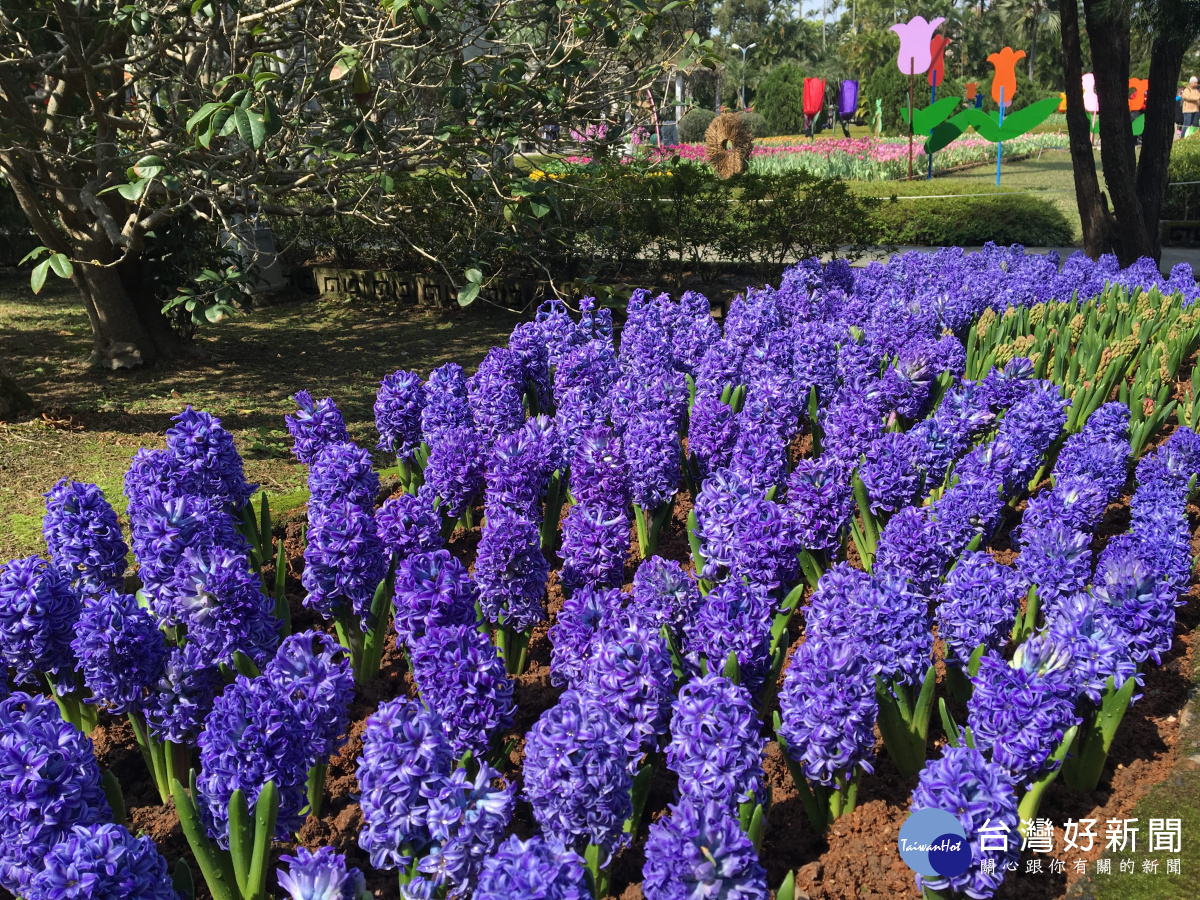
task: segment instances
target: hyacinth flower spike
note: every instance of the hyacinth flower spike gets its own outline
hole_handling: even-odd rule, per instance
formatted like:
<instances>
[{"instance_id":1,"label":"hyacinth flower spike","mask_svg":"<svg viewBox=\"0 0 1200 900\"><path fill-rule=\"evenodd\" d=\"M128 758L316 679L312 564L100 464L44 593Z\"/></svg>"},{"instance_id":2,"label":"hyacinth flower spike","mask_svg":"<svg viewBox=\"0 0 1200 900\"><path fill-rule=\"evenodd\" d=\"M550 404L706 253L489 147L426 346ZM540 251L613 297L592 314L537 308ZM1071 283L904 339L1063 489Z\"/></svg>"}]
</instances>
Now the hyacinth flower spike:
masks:
<instances>
[{"instance_id":1,"label":"hyacinth flower spike","mask_svg":"<svg viewBox=\"0 0 1200 900\"><path fill-rule=\"evenodd\" d=\"M406 494L415 494L424 481L423 472L428 460L429 446L423 441L421 418L427 401L419 373L399 370L383 379L377 392L374 410L376 426L380 436L378 449L395 454L398 474Z\"/></svg>"}]
</instances>

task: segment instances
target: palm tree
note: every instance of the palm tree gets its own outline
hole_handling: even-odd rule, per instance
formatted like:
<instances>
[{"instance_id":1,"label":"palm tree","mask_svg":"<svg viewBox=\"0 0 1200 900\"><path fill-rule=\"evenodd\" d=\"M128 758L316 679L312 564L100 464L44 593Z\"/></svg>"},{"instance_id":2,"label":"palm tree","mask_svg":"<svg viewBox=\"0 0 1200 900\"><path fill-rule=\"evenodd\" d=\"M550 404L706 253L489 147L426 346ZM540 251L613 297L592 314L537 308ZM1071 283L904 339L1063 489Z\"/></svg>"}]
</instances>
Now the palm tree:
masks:
<instances>
[{"instance_id":1,"label":"palm tree","mask_svg":"<svg viewBox=\"0 0 1200 900\"><path fill-rule=\"evenodd\" d=\"M996 7L1008 27L1018 29L1026 34L1029 40L1028 65L1028 73L1030 80L1034 80L1039 29L1044 29L1052 35L1059 33L1060 19L1057 0L999 0Z\"/></svg>"}]
</instances>

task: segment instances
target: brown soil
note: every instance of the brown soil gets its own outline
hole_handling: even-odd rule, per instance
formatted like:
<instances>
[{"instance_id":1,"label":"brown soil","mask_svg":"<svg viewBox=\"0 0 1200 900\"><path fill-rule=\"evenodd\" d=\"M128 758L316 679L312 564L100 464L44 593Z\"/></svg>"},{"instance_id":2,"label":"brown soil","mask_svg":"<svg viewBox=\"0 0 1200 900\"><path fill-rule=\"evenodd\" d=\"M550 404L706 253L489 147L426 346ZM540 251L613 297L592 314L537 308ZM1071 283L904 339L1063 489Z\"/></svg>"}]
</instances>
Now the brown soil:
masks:
<instances>
[{"instance_id":1,"label":"brown soil","mask_svg":"<svg viewBox=\"0 0 1200 900\"><path fill-rule=\"evenodd\" d=\"M771 799L761 854L771 886L778 885L789 871L796 871L797 897L831 900L920 897L911 872L898 857L897 839L917 777L901 780L877 735L876 773L862 778L857 809L835 822L824 836L815 834L804 815L777 742L767 743L765 766ZM1200 586L1195 586L1177 612L1176 641L1161 665L1146 671L1144 695L1130 710L1120 728L1100 787L1090 794L1072 793L1056 783L1049 791L1039 814L1056 822L1059 847L1066 818L1101 820L1125 815L1152 784L1162 781L1175 763L1179 716L1187 699L1200 614ZM383 700L415 694L403 655L391 638L380 678L361 689L354 703L347 742L330 763L326 795L320 818L309 817L298 838L307 847L331 845L362 869L376 897L398 897L395 872L375 872L356 842L362 823L356 797L355 763L366 719ZM171 865L188 854L173 808L160 806L127 722L106 719L93 735L101 767L114 769L125 789L132 827L153 836ZM562 692L550 681L548 624L534 630L527 673L515 679L516 722L504 741L514 740L505 776L519 780L524 753L523 734ZM1054 854L1067 864L1065 874L1010 875L998 897L1034 900L1058 899L1077 877L1071 866L1076 859L1099 857L1103 842L1090 853ZM289 521L276 526L288 556L288 592L295 628L325 626L301 604L301 522ZM616 854L612 867L612 896L628 900L642 897L640 883L646 825L637 842ZM661 536L659 554L691 567L685 524L692 502L682 491ZM654 781L645 816L647 824L662 815L676 792L675 776L663 770ZM1128 498L1110 507L1096 537L1095 550L1128 527ZM472 562L481 529L456 530L449 543L451 553ZM993 556L1011 565L1019 549L1005 526L993 541ZM529 805L520 801L511 830L525 838L536 831ZM553 620L563 601L556 567L548 583L548 609ZM802 615L795 616L789 630L789 657L803 640ZM632 531L625 590L638 561L637 537ZM930 752L933 756L945 739L936 717L931 725ZM940 641L934 654L940 681L944 676ZM1188 508L1195 535L1200 508ZM772 698L764 717L768 723L778 701ZM206 896L198 871L193 871L201 897ZM275 853L287 852L292 845L278 844ZM1193 551L1200 550L1200 538L1193 539Z\"/></svg>"}]
</instances>

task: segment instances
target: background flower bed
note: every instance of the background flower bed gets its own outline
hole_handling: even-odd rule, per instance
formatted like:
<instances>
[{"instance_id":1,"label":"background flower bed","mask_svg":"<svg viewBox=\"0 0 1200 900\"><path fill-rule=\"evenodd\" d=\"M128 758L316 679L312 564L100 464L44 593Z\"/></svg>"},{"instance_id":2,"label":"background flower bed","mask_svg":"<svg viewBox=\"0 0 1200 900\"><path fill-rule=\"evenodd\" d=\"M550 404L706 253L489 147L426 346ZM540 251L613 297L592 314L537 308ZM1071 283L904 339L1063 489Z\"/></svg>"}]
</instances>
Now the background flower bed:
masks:
<instances>
[{"instance_id":1,"label":"background flower bed","mask_svg":"<svg viewBox=\"0 0 1200 900\"><path fill-rule=\"evenodd\" d=\"M680 522L686 518L687 500L680 498L675 502L664 539L660 547L661 553L669 558L673 556L686 562L688 557L686 550L681 547L680 534L682 530ZM1003 257L1005 264L1013 269L1008 276L1007 291L1015 292L1015 296L1027 298L1036 296L1038 281L1029 276L1033 273L1018 274L1021 258L1019 254ZM1163 689L1169 682L1161 684L1156 682L1147 688L1147 697L1152 701L1144 709L1148 708L1151 714L1157 710L1161 712L1161 708L1155 705L1154 698L1166 695L1167 708L1179 708L1171 705L1179 702L1180 689L1178 684L1175 689ZM464 558L470 560L472 537L475 533L475 529L468 529L458 533L451 539L451 546L458 552L464 552ZM1127 514L1122 512L1125 504L1117 504L1115 509L1110 508L1105 514L1105 522L1109 522L1113 534L1125 530L1122 517ZM1007 534L1003 528L994 537L992 542L993 550L1001 554L1003 559L1012 560L1012 547L1004 547ZM997 346L997 352L1001 348L1005 348L1005 358L1022 349L1029 351L1031 344L1022 344L1024 337L1018 337L1014 343L1003 341ZM1192 407L1190 401L1192 396L1186 387L1176 385L1177 400L1182 402L1180 410L1189 411ZM289 528L280 536L285 538L284 548L286 556L291 558L293 566L296 562L297 548L294 544L290 553L286 553L291 539L299 537ZM1145 422L1145 417L1152 414L1155 403L1151 401L1149 412L1144 402L1134 403L1137 413L1136 418L1140 428ZM306 610L293 603L296 625L301 628L306 624L315 624L316 620L309 616L306 621ZM396 660L394 656L385 659L385 669L393 687L396 687L396 679L399 674L395 667ZM624 571L620 576L621 582L629 584L632 568L627 564ZM976 358L974 371L979 374L987 370L988 365ZM533 649L534 662L538 662L539 648L538 635L535 634ZM550 577L551 595L551 611L556 605L554 596L555 576ZM1040 284L1042 289L1052 289L1044 279L1049 277L1048 273L1044 269L1040 270L1043 280ZM779 780L772 780L773 788L786 788L786 777ZM1110 535L1102 522L1098 535L1101 541ZM804 452L803 438L792 449L794 453ZM1139 273L1129 273L1128 278L1148 278L1147 273L1143 271ZM526 711L522 706L521 698L518 698L518 709L523 715ZM1000 285L992 285L988 287L989 292L1000 289ZM1009 297L1014 295L1002 291L995 296ZM1154 432L1146 432L1139 432L1142 440ZM336 789L332 792L335 799L342 798ZM545 644L541 643L541 653L545 659ZM815 870L811 870L807 877L815 878ZM886 780L886 771L882 771L878 774ZM292 583L293 601L295 598L295 584ZM537 708L538 702L534 701L528 705ZM337 767L335 763L334 780L337 780ZM1185 421L1192 421L1187 415L1181 417ZM992 314L991 323L995 325L996 317ZM268 565L266 572L270 581L270 569ZM520 720L517 722L517 731L521 730ZM1158 407L1162 408L1162 400L1157 400ZM776 764L773 772L779 773L778 765ZM1179 281L1178 285L1185 286L1187 282ZM952 258L941 261L945 263L952 262ZM904 792L899 801L902 808ZM836 861L836 856L830 858L831 863ZM1182 625L1186 620L1186 613L1181 622ZM1077 394L1077 400L1082 401L1081 396ZM344 763L347 754L342 753ZM1015 334L1020 334L1019 326ZM1160 363L1165 365L1165 361L1160 359ZM770 841L770 831L766 837ZM617 873L619 878L621 870L618 869ZM628 554L631 558L636 559L632 554ZM771 751L767 751L769 760ZM1007 315L1003 321L1008 321ZM1002 361L998 355L997 361ZM1152 370L1147 366L1147 372ZM838 271L835 267L834 274ZM797 637L793 632L792 637ZM539 667L544 664L539 662ZM881 766L886 770L886 765ZM1076 384L1077 393L1079 388Z\"/></svg>"}]
</instances>

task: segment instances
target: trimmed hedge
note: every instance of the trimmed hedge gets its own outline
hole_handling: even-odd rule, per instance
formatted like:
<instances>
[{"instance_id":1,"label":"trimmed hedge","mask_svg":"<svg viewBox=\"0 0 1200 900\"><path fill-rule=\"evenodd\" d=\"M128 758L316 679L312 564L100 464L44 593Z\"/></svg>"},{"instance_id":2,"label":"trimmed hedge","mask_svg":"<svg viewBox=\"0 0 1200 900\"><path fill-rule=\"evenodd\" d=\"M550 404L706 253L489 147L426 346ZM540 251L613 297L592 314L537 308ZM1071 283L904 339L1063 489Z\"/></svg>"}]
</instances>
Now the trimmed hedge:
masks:
<instances>
[{"instance_id":1,"label":"trimmed hedge","mask_svg":"<svg viewBox=\"0 0 1200 900\"><path fill-rule=\"evenodd\" d=\"M1175 141L1172 148L1168 171L1169 184L1161 217L1166 220L1193 220L1200 219L1200 184L1180 184L1187 182L1200 182L1200 135L1195 135L1186 139Z\"/></svg>"},{"instance_id":2,"label":"trimmed hedge","mask_svg":"<svg viewBox=\"0 0 1200 900\"><path fill-rule=\"evenodd\" d=\"M773 68L758 86L755 97L755 110L763 115L773 135L800 134L804 127L803 95L804 69L786 62Z\"/></svg>"},{"instance_id":3,"label":"trimmed hedge","mask_svg":"<svg viewBox=\"0 0 1200 900\"><path fill-rule=\"evenodd\" d=\"M1069 222L1056 206L1044 199L1022 194L1005 196L1003 191L994 196L941 198L928 200L910 200L890 199L876 206L874 213L886 241L894 244L928 246L978 246L990 241L1000 245L1020 244L1028 246L1059 246L1071 244L1073 235Z\"/></svg>"}]
</instances>

